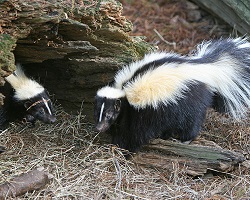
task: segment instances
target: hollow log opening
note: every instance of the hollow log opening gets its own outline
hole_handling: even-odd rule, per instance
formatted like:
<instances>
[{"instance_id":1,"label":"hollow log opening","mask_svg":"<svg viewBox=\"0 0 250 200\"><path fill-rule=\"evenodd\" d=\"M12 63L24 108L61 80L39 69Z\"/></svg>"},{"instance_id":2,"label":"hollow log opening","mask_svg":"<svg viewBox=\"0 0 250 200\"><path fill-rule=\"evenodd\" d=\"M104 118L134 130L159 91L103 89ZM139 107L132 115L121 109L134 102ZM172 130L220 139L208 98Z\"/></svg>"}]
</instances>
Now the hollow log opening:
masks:
<instances>
[{"instance_id":1,"label":"hollow log opening","mask_svg":"<svg viewBox=\"0 0 250 200\"><path fill-rule=\"evenodd\" d=\"M126 18L122 16L122 5L118 2L113 0L103 1L86 1L84 5L71 5L64 1L52 1L43 2L33 2L25 3L21 1L16 1L15 4L7 1L1 4L1 9L7 11L3 17L6 36L13 40L13 44L6 43L10 49L7 50L13 50L14 57L1 65L1 69L10 74L14 69L14 62L21 63L26 73L39 81L50 93L55 95L55 99L60 103L67 112L74 112L78 111L83 103L83 109L87 119L92 120L93 110L93 100L97 89L111 81L115 71L121 66L135 59L141 58L147 52L154 48L148 44L140 37L130 37L129 33L132 29L132 24ZM2 77L7 76L2 73Z\"/></svg>"}]
</instances>

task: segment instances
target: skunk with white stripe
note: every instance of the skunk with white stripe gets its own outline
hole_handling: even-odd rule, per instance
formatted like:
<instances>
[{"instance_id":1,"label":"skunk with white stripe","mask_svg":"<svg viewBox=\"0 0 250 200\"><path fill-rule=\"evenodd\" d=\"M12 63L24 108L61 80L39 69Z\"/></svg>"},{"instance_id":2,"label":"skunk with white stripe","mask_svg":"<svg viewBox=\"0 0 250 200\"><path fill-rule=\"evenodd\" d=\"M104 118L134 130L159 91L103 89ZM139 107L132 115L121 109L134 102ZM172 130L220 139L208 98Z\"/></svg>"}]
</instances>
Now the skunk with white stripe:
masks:
<instances>
[{"instance_id":1,"label":"skunk with white stripe","mask_svg":"<svg viewBox=\"0 0 250 200\"><path fill-rule=\"evenodd\" d=\"M52 103L46 90L46 89L35 81L27 77L24 73L20 65L17 63L16 71L12 74L5 78L6 82L4 87L1 88L1 92L5 97L3 106L0 111L0 128L3 130L8 123L17 120L21 120L23 119L27 122L31 122L33 125L37 119L45 123L54 123L56 120L54 109Z\"/></svg>"},{"instance_id":2,"label":"skunk with white stripe","mask_svg":"<svg viewBox=\"0 0 250 200\"><path fill-rule=\"evenodd\" d=\"M245 116L250 106L250 44L246 38L229 39L231 38L204 42L198 45L197 49L193 56L182 56L172 53L159 52L148 54L141 60L124 67L118 71L114 78L113 83L98 90L95 99L95 104L94 115L96 123L96 128L101 132L110 131L112 135L112 143L133 152L137 151L143 144L147 144L151 138L161 137L165 139L172 137L182 140L182 142L192 140L198 135L206 115L207 108L211 107L220 112L225 112L230 114L234 118L238 120Z\"/></svg>"}]
</instances>

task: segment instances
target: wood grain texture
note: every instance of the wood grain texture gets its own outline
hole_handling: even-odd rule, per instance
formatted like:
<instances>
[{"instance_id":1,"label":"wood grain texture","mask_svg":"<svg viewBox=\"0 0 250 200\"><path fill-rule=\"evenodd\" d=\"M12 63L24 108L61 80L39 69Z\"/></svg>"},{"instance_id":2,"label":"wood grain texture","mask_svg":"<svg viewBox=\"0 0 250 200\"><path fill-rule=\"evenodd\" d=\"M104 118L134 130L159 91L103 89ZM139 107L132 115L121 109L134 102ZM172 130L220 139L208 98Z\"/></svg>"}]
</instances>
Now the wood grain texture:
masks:
<instances>
[{"instance_id":1,"label":"wood grain texture","mask_svg":"<svg viewBox=\"0 0 250 200\"><path fill-rule=\"evenodd\" d=\"M244 156L238 153L228 150L222 148L217 145L213 142L202 139L198 139L190 144L185 144L178 142L169 141L167 140L157 139L152 141L149 145L144 146L142 150L133 157L134 162L140 165L171 171L174 170L174 163L178 163L178 166L188 174L193 175L191 176L203 175L211 171L228 172L234 169L235 166L245 160Z\"/></svg>"}]
</instances>

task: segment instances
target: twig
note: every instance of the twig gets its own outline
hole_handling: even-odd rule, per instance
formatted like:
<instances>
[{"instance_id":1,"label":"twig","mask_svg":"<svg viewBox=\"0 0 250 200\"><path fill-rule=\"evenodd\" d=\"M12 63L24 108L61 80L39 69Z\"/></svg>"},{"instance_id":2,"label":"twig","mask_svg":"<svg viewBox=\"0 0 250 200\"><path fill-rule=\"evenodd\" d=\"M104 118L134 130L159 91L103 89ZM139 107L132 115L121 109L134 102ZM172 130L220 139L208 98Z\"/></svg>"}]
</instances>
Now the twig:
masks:
<instances>
[{"instance_id":1,"label":"twig","mask_svg":"<svg viewBox=\"0 0 250 200\"><path fill-rule=\"evenodd\" d=\"M170 42L164 39L162 35L155 29L153 29L154 31L162 41L169 45L171 45L175 48L173 49L176 49L176 43L174 42Z\"/></svg>"},{"instance_id":2,"label":"twig","mask_svg":"<svg viewBox=\"0 0 250 200\"><path fill-rule=\"evenodd\" d=\"M115 165L116 173L117 173L118 183L116 185L116 189L119 188L120 189L122 177L121 171L119 163L115 157L113 157L113 161Z\"/></svg>"}]
</instances>

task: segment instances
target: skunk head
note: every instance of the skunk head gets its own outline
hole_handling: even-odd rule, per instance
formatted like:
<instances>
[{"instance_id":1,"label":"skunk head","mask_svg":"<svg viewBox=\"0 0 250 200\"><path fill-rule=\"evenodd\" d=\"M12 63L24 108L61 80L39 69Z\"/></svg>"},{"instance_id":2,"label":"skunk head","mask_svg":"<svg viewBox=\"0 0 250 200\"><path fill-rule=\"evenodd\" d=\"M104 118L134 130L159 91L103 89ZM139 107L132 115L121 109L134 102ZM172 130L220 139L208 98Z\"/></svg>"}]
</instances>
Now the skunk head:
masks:
<instances>
[{"instance_id":1,"label":"skunk head","mask_svg":"<svg viewBox=\"0 0 250 200\"><path fill-rule=\"evenodd\" d=\"M101 132L103 132L107 131L110 127L116 120L119 115L122 106L122 102L125 96L125 94L123 90L118 89L107 86L98 90L96 97L95 98L94 116L96 125L96 129Z\"/></svg>"},{"instance_id":2,"label":"skunk head","mask_svg":"<svg viewBox=\"0 0 250 200\"><path fill-rule=\"evenodd\" d=\"M56 120L54 113L55 113L52 103L46 90L42 91L44 92L38 94L32 98L28 99L22 101L27 113L25 117L28 122L35 122L35 120L39 120L45 123L54 123Z\"/></svg>"},{"instance_id":3,"label":"skunk head","mask_svg":"<svg viewBox=\"0 0 250 200\"><path fill-rule=\"evenodd\" d=\"M39 84L35 81L26 77L26 76L19 65L17 65L17 68L15 72L9 76L5 78L7 82L11 85L14 90L14 95L13 97L15 102L22 107L25 112L24 117L26 121L34 123L37 119L45 123L54 123L56 120L54 113L54 109L48 94L44 87Z\"/></svg>"}]
</instances>

